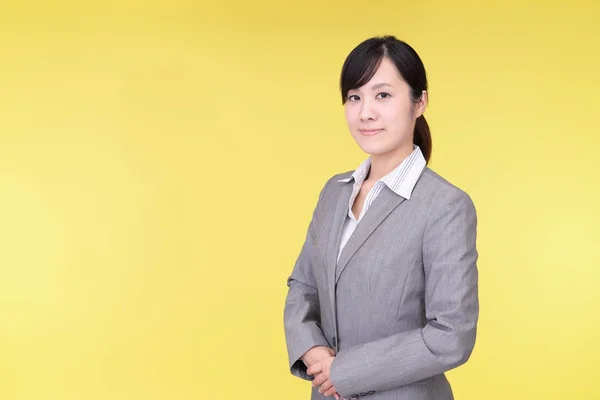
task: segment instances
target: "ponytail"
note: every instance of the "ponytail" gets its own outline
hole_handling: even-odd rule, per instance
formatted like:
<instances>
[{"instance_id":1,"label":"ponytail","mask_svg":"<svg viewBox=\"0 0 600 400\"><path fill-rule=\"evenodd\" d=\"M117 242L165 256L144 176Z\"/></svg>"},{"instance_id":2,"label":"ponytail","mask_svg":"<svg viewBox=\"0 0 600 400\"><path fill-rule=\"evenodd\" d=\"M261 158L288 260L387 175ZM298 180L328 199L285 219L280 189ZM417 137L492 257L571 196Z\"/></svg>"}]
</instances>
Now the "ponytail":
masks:
<instances>
[{"instance_id":1,"label":"ponytail","mask_svg":"<svg viewBox=\"0 0 600 400\"><path fill-rule=\"evenodd\" d=\"M414 131L413 140L414 144L418 146L423 154L426 162L429 162L431 156L432 148L432 142L430 130L425 118L422 114L418 119L417 117Z\"/></svg>"}]
</instances>

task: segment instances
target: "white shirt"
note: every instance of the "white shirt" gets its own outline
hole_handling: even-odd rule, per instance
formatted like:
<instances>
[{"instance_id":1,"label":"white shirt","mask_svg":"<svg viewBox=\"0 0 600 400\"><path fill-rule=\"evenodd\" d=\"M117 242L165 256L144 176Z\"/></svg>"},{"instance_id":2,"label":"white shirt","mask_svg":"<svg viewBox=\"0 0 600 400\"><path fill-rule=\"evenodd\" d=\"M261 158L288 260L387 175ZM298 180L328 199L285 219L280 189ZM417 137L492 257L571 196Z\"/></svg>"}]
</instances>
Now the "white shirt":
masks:
<instances>
[{"instance_id":1,"label":"white shirt","mask_svg":"<svg viewBox=\"0 0 600 400\"><path fill-rule=\"evenodd\" d=\"M383 188L386 186L399 196L409 199L414 188L426 165L426 161L419 147L413 144L415 150L392 171L377 181L366 197L365 202L358 219L357 220L352 212L352 206L370 170L371 164L371 159L370 157L361 164L354 172L351 177L337 181L349 183L354 180L353 191L349 200L348 213L344 225L338 256L338 261L343 249L356 228Z\"/></svg>"}]
</instances>

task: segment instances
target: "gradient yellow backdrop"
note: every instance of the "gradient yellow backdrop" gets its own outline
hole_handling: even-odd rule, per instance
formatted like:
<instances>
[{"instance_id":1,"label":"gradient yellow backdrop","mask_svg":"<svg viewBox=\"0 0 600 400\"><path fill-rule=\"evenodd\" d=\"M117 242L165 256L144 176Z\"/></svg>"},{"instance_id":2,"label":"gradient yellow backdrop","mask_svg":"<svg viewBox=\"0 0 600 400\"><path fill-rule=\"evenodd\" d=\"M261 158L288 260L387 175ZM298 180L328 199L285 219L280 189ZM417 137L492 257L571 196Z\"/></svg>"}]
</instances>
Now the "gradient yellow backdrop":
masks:
<instances>
[{"instance_id":1,"label":"gradient yellow backdrop","mask_svg":"<svg viewBox=\"0 0 600 400\"><path fill-rule=\"evenodd\" d=\"M349 50L368 36L390 33L410 42L423 57L430 79L430 107L426 113L435 139L432 168L470 193L478 209L479 227L481 315L477 345L469 363L448 374L458 399L600 399L600 156L600 125L596 114L600 106L600 5L591 1L478 2L474 1L307 1L288 4L272 0L210 3L177 0L158 2L107 2L24 1L0 5L0 398L4 400L308 399L309 385L288 373L282 318L287 279L299 250L320 188L330 175L356 167L364 159L347 132L337 87L340 67Z\"/></svg>"}]
</instances>

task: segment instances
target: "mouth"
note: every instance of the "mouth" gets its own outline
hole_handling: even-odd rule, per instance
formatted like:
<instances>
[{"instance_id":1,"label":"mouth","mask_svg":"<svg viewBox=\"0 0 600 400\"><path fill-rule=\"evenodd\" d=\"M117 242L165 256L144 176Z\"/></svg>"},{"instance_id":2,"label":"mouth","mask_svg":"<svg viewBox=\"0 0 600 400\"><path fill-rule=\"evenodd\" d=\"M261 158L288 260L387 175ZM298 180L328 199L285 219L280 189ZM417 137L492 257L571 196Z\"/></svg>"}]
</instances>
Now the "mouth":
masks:
<instances>
[{"instance_id":1,"label":"mouth","mask_svg":"<svg viewBox=\"0 0 600 400\"><path fill-rule=\"evenodd\" d=\"M375 135L384 129L359 129L359 130L363 135L367 136L371 136Z\"/></svg>"}]
</instances>

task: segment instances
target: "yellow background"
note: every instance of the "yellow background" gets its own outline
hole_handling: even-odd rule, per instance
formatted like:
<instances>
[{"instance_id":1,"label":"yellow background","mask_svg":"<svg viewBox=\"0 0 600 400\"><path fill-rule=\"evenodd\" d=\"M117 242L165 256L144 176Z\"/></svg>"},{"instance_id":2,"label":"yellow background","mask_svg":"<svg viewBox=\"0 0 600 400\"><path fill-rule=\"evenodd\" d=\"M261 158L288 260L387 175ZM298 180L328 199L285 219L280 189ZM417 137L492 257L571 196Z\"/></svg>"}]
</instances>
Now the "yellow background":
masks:
<instances>
[{"instance_id":1,"label":"yellow background","mask_svg":"<svg viewBox=\"0 0 600 400\"><path fill-rule=\"evenodd\" d=\"M79 399L308 399L309 385L288 373L282 318L287 279L302 242L319 190L330 175L356 167L364 159L347 132L338 90L339 70L348 52L366 37L389 32L411 43L423 58L430 78L430 107L426 113L434 136L432 168L471 194L478 209L479 227L481 317L476 348L469 363L448 374L458 399L600 399L600 244L600 125L596 114L600 106L600 6L594 1L467 2L365 1L245 2L125 1L3 3L0 7L0 398L4 400Z\"/></svg>"}]
</instances>

